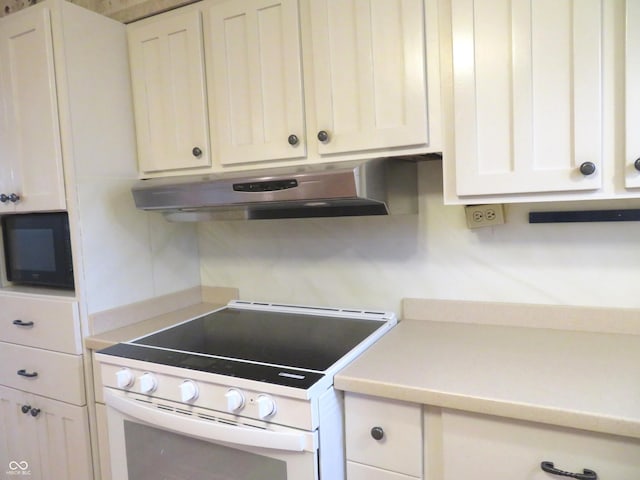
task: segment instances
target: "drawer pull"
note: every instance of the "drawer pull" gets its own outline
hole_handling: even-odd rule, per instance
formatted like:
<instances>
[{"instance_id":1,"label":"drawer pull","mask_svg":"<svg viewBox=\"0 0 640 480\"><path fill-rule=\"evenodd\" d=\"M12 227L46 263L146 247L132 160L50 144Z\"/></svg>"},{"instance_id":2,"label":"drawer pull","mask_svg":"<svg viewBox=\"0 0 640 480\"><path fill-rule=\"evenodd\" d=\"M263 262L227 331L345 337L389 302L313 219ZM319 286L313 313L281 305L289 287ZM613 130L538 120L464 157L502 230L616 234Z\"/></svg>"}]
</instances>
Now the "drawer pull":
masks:
<instances>
[{"instance_id":1,"label":"drawer pull","mask_svg":"<svg viewBox=\"0 0 640 480\"><path fill-rule=\"evenodd\" d=\"M541 469L546 472L555 475L569 477L574 478L578 480L597 480L598 477L596 472L588 469L584 469L582 474L580 473L574 473L565 471L555 468L553 462L543 461L541 464Z\"/></svg>"},{"instance_id":2,"label":"drawer pull","mask_svg":"<svg viewBox=\"0 0 640 480\"><path fill-rule=\"evenodd\" d=\"M25 322L19 319L13 320L12 324L18 326L23 327L30 327L34 325L34 322L32 321Z\"/></svg>"},{"instance_id":3,"label":"drawer pull","mask_svg":"<svg viewBox=\"0 0 640 480\"><path fill-rule=\"evenodd\" d=\"M36 372L27 372L26 369L21 369L17 371L17 373L18 375L29 378L34 378L38 376L38 373Z\"/></svg>"},{"instance_id":4,"label":"drawer pull","mask_svg":"<svg viewBox=\"0 0 640 480\"><path fill-rule=\"evenodd\" d=\"M384 435L384 431L382 427L376 426L371 429L370 433L373 438L378 441L383 439Z\"/></svg>"},{"instance_id":5,"label":"drawer pull","mask_svg":"<svg viewBox=\"0 0 640 480\"><path fill-rule=\"evenodd\" d=\"M24 404L21 408L22 413L24 414L28 414L32 407L29 405Z\"/></svg>"}]
</instances>

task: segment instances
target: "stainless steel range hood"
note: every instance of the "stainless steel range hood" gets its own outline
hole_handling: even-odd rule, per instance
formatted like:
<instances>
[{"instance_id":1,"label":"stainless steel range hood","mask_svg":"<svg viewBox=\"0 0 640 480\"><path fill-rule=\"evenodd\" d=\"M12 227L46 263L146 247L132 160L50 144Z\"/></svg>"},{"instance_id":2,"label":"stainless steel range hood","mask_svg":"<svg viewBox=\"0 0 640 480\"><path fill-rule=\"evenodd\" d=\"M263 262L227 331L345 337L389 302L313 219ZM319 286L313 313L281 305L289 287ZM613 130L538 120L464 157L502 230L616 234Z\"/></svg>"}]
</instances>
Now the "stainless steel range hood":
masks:
<instances>
[{"instance_id":1,"label":"stainless steel range hood","mask_svg":"<svg viewBox=\"0 0 640 480\"><path fill-rule=\"evenodd\" d=\"M141 180L132 189L136 207L144 210L161 211L169 221L197 221L219 219L262 219L380 215L417 212L417 169L415 160L385 158L352 162L341 162L259 171Z\"/></svg>"}]
</instances>

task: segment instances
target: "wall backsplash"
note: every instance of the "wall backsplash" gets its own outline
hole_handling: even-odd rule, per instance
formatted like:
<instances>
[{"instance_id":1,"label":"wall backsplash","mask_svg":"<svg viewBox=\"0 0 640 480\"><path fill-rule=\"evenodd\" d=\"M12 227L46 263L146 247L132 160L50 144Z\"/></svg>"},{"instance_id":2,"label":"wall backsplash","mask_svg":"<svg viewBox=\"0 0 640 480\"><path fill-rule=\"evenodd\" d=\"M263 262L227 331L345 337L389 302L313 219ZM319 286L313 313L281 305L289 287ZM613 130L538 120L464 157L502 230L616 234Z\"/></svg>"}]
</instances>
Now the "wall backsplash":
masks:
<instances>
[{"instance_id":1,"label":"wall backsplash","mask_svg":"<svg viewBox=\"0 0 640 480\"><path fill-rule=\"evenodd\" d=\"M420 214L410 216L256 221L250 222L211 222L198 224L202 282L205 286L227 285L238 287L242 299L319 305L392 309L398 312L403 297L640 308L637 281L640 270L640 222L629 222L532 225L528 223L528 211L558 209L568 210L612 208L611 202L507 205L507 225L470 230L466 226L463 206L443 206L441 166L439 161L420 163ZM614 204L620 208L638 208L637 200Z\"/></svg>"}]
</instances>

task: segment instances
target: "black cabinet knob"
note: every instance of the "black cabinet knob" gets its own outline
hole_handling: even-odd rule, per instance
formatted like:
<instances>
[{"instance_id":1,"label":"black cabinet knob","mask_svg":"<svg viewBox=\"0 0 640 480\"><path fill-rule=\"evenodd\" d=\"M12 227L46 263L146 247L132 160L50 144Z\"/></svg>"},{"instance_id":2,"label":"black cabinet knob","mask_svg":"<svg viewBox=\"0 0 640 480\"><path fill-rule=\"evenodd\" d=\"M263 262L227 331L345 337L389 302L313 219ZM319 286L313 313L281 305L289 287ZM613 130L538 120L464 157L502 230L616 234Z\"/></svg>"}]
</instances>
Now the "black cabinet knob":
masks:
<instances>
[{"instance_id":1,"label":"black cabinet knob","mask_svg":"<svg viewBox=\"0 0 640 480\"><path fill-rule=\"evenodd\" d=\"M194 157L199 157L201 156L203 152L202 151L199 147L195 147L192 149L192 153Z\"/></svg>"},{"instance_id":2,"label":"black cabinet knob","mask_svg":"<svg viewBox=\"0 0 640 480\"><path fill-rule=\"evenodd\" d=\"M640 171L640 158L639 158L635 160L634 165L635 169L639 171Z\"/></svg>"},{"instance_id":3,"label":"black cabinet knob","mask_svg":"<svg viewBox=\"0 0 640 480\"><path fill-rule=\"evenodd\" d=\"M5 203L9 200L9 198L6 194L2 193L4 194L0 194L0 202Z\"/></svg>"},{"instance_id":4,"label":"black cabinet knob","mask_svg":"<svg viewBox=\"0 0 640 480\"><path fill-rule=\"evenodd\" d=\"M382 427L376 426L371 429L370 433L373 439L378 440L378 441L383 439L384 435L384 431Z\"/></svg>"},{"instance_id":5,"label":"black cabinet knob","mask_svg":"<svg viewBox=\"0 0 640 480\"><path fill-rule=\"evenodd\" d=\"M295 146L298 145L299 141L299 138L294 134L288 136L288 142L291 146Z\"/></svg>"},{"instance_id":6,"label":"black cabinet knob","mask_svg":"<svg viewBox=\"0 0 640 480\"><path fill-rule=\"evenodd\" d=\"M586 176L591 175L596 172L596 165L592 162L583 162L580 166L579 170L581 171L579 172Z\"/></svg>"},{"instance_id":7,"label":"black cabinet knob","mask_svg":"<svg viewBox=\"0 0 640 480\"><path fill-rule=\"evenodd\" d=\"M324 142L328 142L329 139L329 135L327 131L323 130L322 130L318 132L317 136L318 140L324 143Z\"/></svg>"},{"instance_id":8,"label":"black cabinet knob","mask_svg":"<svg viewBox=\"0 0 640 480\"><path fill-rule=\"evenodd\" d=\"M22 414L29 414L27 413L31 410L31 406L26 404L21 407Z\"/></svg>"},{"instance_id":9,"label":"black cabinet knob","mask_svg":"<svg viewBox=\"0 0 640 480\"><path fill-rule=\"evenodd\" d=\"M37 417L39 414L41 410L37 408L32 408L30 413L33 417Z\"/></svg>"},{"instance_id":10,"label":"black cabinet knob","mask_svg":"<svg viewBox=\"0 0 640 480\"><path fill-rule=\"evenodd\" d=\"M17 374L20 376L28 378L35 378L39 375L38 374L37 372L27 372L26 369L21 369L17 371Z\"/></svg>"},{"instance_id":11,"label":"black cabinet knob","mask_svg":"<svg viewBox=\"0 0 640 480\"><path fill-rule=\"evenodd\" d=\"M11 193L9 196L9 200L13 203L15 203L19 201L20 200L20 196L14 193Z\"/></svg>"}]
</instances>

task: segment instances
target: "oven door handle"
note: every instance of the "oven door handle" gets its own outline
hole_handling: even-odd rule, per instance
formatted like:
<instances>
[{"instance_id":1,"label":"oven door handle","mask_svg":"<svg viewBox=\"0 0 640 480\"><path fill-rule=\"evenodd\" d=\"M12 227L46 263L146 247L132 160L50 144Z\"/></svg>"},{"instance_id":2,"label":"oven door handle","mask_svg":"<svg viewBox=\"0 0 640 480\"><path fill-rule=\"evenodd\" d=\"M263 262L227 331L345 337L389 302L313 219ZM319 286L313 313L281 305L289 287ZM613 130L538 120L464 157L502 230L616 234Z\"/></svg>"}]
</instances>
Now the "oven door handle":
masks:
<instances>
[{"instance_id":1,"label":"oven door handle","mask_svg":"<svg viewBox=\"0 0 640 480\"><path fill-rule=\"evenodd\" d=\"M229 425L163 410L128 397L122 392L109 389L104 389L104 398L106 405L125 415L153 426L180 434L207 440L261 448L300 452L305 451L314 453L317 449L316 434L309 432L281 432L266 430L254 427Z\"/></svg>"}]
</instances>

